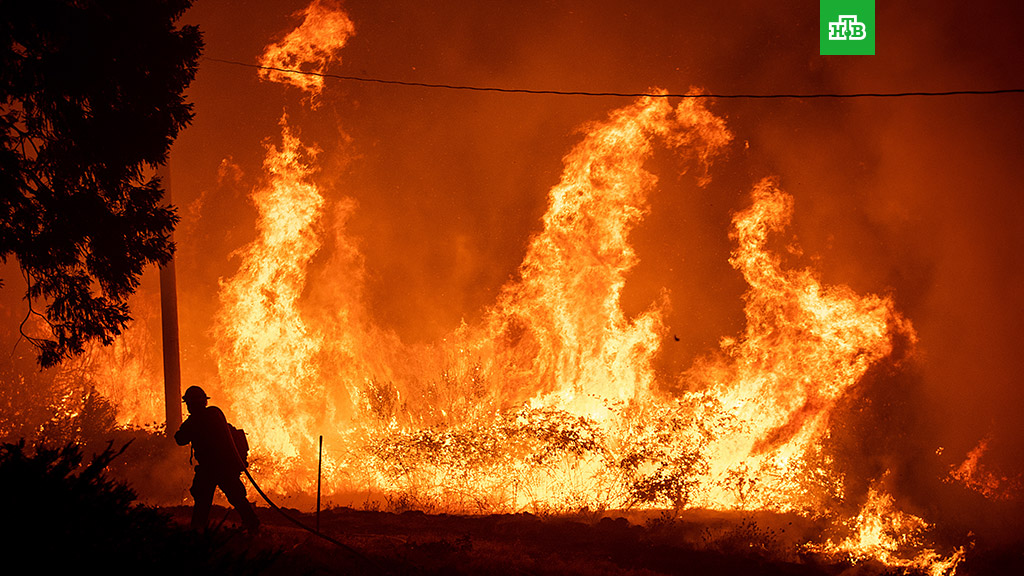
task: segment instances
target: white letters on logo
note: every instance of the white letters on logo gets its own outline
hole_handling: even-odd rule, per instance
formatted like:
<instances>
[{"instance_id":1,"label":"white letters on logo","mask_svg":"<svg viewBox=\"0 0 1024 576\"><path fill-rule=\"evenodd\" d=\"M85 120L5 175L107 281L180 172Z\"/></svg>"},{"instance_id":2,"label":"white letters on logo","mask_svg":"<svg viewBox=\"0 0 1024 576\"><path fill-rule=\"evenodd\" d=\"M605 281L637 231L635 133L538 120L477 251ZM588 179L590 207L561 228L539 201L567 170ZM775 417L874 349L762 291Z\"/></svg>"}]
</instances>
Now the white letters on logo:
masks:
<instances>
[{"instance_id":1,"label":"white letters on logo","mask_svg":"<svg viewBox=\"0 0 1024 576\"><path fill-rule=\"evenodd\" d=\"M867 37L865 24L858 21L856 15L840 15L838 21L834 22L829 21L829 40L863 40Z\"/></svg>"}]
</instances>

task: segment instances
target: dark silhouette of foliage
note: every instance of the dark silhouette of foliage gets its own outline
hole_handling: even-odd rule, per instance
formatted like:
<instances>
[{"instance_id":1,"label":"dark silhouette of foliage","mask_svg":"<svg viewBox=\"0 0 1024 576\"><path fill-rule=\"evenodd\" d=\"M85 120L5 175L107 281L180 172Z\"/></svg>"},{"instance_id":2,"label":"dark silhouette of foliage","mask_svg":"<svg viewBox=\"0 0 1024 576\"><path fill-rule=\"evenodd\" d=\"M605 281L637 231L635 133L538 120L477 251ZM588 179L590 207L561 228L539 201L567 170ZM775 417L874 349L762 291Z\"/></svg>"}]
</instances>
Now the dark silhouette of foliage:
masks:
<instances>
[{"instance_id":1,"label":"dark silhouette of foliage","mask_svg":"<svg viewBox=\"0 0 1024 576\"><path fill-rule=\"evenodd\" d=\"M8 552L6 561L25 567L24 573L88 573L94 571L109 574L260 574L277 559L277 552L249 553L237 534L217 531L197 533L175 524L163 513L135 502L136 494L126 484L109 478L105 470L128 446L115 450L109 445L84 466L81 448L72 443L58 449L40 446L31 451L23 442L0 445L0 503L4 511L4 521L0 525L0 538Z\"/></svg>"},{"instance_id":2,"label":"dark silhouette of foliage","mask_svg":"<svg viewBox=\"0 0 1024 576\"><path fill-rule=\"evenodd\" d=\"M127 298L137 289L142 271L147 264L168 262L174 249L169 235L178 219L173 209L163 205L159 180L145 174L165 162L172 141L194 115L182 94L194 77L202 46L201 34L195 26L175 27L175 22L191 4L191 0L0 0L0 127L0 259L16 258L26 282L27 314L45 318L49 334L24 335L37 347L39 363L48 367L81 352L85 343L96 339L107 345L130 320Z\"/></svg>"}]
</instances>

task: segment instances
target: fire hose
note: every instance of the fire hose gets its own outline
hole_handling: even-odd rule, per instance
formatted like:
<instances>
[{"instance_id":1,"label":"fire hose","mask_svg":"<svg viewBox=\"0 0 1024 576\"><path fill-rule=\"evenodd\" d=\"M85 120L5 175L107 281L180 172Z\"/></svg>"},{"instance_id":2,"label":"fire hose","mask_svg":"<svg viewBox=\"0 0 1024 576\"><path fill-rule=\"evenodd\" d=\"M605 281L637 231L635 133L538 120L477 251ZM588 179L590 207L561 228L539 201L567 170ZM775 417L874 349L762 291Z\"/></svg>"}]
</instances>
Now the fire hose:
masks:
<instances>
[{"instance_id":1,"label":"fire hose","mask_svg":"<svg viewBox=\"0 0 1024 576\"><path fill-rule=\"evenodd\" d=\"M272 501L261 488L247 469L242 470L258 493L269 506L275 510L292 523L309 532L339 547L358 559L360 559L379 573L384 573L383 568L369 558L353 548L321 532L310 527L288 514Z\"/></svg>"}]
</instances>

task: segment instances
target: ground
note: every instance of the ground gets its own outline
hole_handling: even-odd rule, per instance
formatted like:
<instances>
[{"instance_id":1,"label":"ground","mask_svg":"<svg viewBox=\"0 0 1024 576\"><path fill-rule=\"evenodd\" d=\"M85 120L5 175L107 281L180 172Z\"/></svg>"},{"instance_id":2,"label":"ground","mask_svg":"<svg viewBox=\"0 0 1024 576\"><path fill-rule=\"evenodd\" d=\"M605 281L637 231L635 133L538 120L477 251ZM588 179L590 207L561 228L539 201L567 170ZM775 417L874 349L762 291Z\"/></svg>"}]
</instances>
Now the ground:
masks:
<instances>
[{"instance_id":1,"label":"ground","mask_svg":"<svg viewBox=\"0 0 1024 576\"><path fill-rule=\"evenodd\" d=\"M270 508L258 508L262 523L260 534L251 537L237 529L237 513L216 507L210 518L227 535L229 547L274 554L265 574L368 574L609 575L849 575L903 574L876 564L853 565L798 552L796 545L801 533L815 528L810 524L799 525L787 516L733 516L709 513L678 518L650 514L645 518L595 514L540 517L530 514L467 516L408 511L401 513L336 508L321 512L320 531L349 548L341 547L300 528ZM191 510L186 506L165 509L178 523L187 524ZM287 510L290 515L311 527L316 526L316 515Z\"/></svg>"}]
</instances>

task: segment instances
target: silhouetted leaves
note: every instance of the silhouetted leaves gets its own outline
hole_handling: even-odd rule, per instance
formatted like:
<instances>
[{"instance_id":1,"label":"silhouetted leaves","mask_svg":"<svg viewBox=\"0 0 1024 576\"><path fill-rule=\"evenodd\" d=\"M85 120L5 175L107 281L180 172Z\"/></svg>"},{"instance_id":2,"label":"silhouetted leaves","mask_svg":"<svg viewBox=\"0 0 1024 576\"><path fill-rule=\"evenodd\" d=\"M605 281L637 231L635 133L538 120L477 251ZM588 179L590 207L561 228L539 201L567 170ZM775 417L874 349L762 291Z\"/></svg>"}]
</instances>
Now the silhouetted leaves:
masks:
<instances>
[{"instance_id":1,"label":"silhouetted leaves","mask_svg":"<svg viewBox=\"0 0 1024 576\"><path fill-rule=\"evenodd\" d=\"M158 180L144 172L165 162L171 142L192 119L192 107L182 96L195 75L203 41L196 26L175 27L174 23L191 4L191 0L0 1L0 147L0 258L16 257L27 282L28 311L45 319L48 330L27 337L38 348L40 364L48 367L82 351L84 344L95 339L108 344L130 320L127 298L136 290L143 267L151 263L167 263L173 251L170 234L177 220L174 210L160 204L163 193ZM34 302L44 303L42 312L31 308Z\"/></svg>"}]
</instances>

